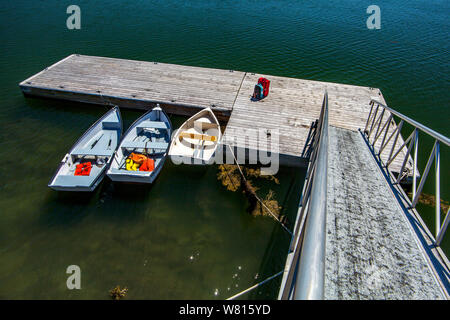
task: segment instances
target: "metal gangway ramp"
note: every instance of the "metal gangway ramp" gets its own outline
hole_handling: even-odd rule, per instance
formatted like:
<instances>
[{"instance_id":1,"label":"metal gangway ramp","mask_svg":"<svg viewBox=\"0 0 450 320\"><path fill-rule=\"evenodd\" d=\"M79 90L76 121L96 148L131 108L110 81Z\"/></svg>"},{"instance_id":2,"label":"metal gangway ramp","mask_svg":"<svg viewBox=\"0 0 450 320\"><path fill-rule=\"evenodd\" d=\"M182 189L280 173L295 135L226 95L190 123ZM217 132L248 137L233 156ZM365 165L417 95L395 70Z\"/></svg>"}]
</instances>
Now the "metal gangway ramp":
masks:
<instances>
[{"instance_id":1,"label":"metal gangway ramp","mask_svg":"<svg viewBox=\"0 0 450 320\"><path fill-rule=\"evenodd\" d=\"M449 147L449 139L403 115L375 100L370 101L372 109L365 125L359 132L328 126L328 96L325 92L322 110L313 141L309 165L280 289L278 299L343 299L347 300L386 299L449 299L449 261L439 246L449 222L448 211L442 224L440 214L440 146ZM415 209L420 194L433 164L435 165L436 181L436 234L432 235ZM408 123L414 129L401 148L406 151L403 161L403 167L399 174L391 172L389 166L393 158L400 154L400 150L386 147L390 139L396 140L404 123ZM422 176L417 167L417 152L420 133L434 138L434 144ZM407 196L399 184L405 179L412 180L412 199ZM389 132L389 127L397 124L397 129ZM412 177L410 169L406 170L408 163L412 169ZM395 124L394 115L399 122Z\"/></svg>"}]
</instances>

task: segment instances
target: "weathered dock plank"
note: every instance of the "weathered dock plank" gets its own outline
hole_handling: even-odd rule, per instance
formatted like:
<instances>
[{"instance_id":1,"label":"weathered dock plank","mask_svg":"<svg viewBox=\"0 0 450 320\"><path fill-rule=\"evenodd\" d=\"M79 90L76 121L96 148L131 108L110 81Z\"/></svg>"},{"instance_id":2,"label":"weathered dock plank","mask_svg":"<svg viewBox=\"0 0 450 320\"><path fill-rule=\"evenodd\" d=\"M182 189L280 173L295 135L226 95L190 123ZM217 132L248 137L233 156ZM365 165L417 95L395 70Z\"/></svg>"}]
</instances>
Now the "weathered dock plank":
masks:
<instances>
[{"instance_id":1,"label":"weathered dock plank","mask_svg":"<svg viewBox=\"0 0 450 320\"><path fill-rule=\"evenodd\" d=\"M242 84L224 135L224 140L227 144L237 147L242 147L241 143L235 140L236 133L245 128L251 128L257 130L279 130L279 154L294 159L300 155L305 145L311 123L316 120L319 116L325 90L327 90L329 99L329 125L336 127L355 131L364 129L370 110L370 102L373 98L385 102L379 89L350 85L257 74L247 73ZM252 101L251 97L254 86L261 75L271 80L269 96L259 101ZM258 139L248 139L247 148L258 150L265 148L258 144ZM392 164L391 168L394 172L400 169L402 159L400 155ZM400 147L404 140L400 138L397 142L397 147ZM393 142L391 141L385 150L389 150ZM395 126L391 126L390 131L394 130Z\"/></svg>"},{"instance_id":2,"label":"weathered dock plank","mask_svg":"<svg viewBox=\"0 0 450 320\"><path fill-rule=\"evenodd\" d=\"M21 88L25 94L90 103L101 104L116 103L122 106L143 109L148 109L156 103L162 103L170 112L185 115L190 115L202 108L211 107L220 118L227 119L231 113L233 103L245 72L174 65L161 63L88 56L73 54L68 57L20 83Z\"/></svg>"}]
</instances>

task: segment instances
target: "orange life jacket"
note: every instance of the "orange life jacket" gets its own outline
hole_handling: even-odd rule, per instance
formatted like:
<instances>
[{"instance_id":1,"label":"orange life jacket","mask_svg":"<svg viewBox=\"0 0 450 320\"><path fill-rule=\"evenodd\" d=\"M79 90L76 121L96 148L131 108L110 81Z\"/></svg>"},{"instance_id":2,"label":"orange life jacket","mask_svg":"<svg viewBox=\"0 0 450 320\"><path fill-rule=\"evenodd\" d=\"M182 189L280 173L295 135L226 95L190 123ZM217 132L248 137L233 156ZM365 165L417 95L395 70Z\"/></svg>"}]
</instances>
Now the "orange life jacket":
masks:
<instances>
[{"instance_id":1,"label":"orange life jacket","mask_svg":"<svg viewBox=\"0 0 450 320\"><path fill-rule=\"evenodd\" d=\"M128 158L132 159L134 163L142 164L147 158L145 155L137 153L131 153Z\"/></svg>"},{"instance_id":2,"label":"orange life jacket","mask_svg":"<svg viewBox=\"0 0 450 320\"><path fill-rule=\"evenodd\" d=\"M146 158L146 159L142 164L139 169L139 171L153 171L154 169L154 160L150 158Z\"/></svg>"}]
</instances>

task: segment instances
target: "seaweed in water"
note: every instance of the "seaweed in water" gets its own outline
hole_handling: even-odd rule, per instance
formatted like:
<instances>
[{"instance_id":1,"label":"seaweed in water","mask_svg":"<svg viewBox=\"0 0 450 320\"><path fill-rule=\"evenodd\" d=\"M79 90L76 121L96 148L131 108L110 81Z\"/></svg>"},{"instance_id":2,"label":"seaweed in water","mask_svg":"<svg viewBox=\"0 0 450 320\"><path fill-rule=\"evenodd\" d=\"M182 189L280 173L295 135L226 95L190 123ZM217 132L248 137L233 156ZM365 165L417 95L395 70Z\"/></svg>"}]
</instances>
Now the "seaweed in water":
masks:
<instances>
[{"instance_id":1,"label":"seaweed in water","mask_svg":"<svg viewBox=\"0 0 450 320\"><path fill-rule=\"evenodd\" d=\"M434 195L423 193L421 193L419 197L418 202L425 205L435 207L436 203L436 199ZM450 203L442 199L440 199L440 204L441 210L446 214L450 207ZM410 197L411 199L412 195L412 192L408 192L408 194Z\"/></svg>"},{"instance_id":2,"label":"seaweed in water","mask_svg":"<svg viewBox=\"0 0 450 320\"><path fill-rule=\"evenodd\" d=\"M250 168L246 167L245 170L246 175L250 177L261 178L267 179L274 182L279 185L280 183L278 179L275 176L271 175L261 175L261 169L259 168Z\"/></svg>"},{"instance_id":3,"label":"seaweed in water","mask_svg":"<svg viewBox=\"0 0 450 320\"><path fill-rule=\"evenodd\" d=\"M119 285L114 288L115 289L110 290L110 296L115 300L119 300L125 297L128 291L128 290L126 287L122 289L121 289Z\"/></svg>"},{"instance_id":4,"label":"seaweed in water","mask_svg":"<svg viewBox=\"0 0 450 320\"><path fill-rule=\"evenodd\" d=\"M253 185L251 180L244 179L240 173L236 165L223 164L218 166L219 170L217 177L227 189L227 190L235 192L241 187L242 187L244 193L247 197L249 204L247 211L254 216L272 216L270 212L278 218L280 218L280 212L282 208L274 198L275 194L271 189L264 200L262 200L263 206L259 200L256 192L258 189ZM245 172L249 176L257 178L263 177L279 184L279 180L273 176L264 176L260 175L260 169L245 168Z\"/></svg>"},{"instance_id":5,"label":"seaweed in water","mask_svg":"<svg viewBox=\"0 0 450 320\"><path fill-rule=\"evenodd\" d=\"M270 212L276 216L278 218L280 218L280 212L282 208L274 198L275 193L271 190L269 190L269 192L264 200L262 200L262 201L264 205L263 205L259 202L256 203L256 205L250 213L254 216L267 216L271 215Z\"/></svg>"},{"instance_id":6,"label":"seaweed in water","mask_svg":"<svg viewBox=\"0 0 450 320\"><path fill-rule=\"evenodd\" d=\"M241 184L241 177L238 170L236 165L223 164L218 166L219 170L219 172L217 175L217 179L221 181L223 186L224 186L228 189L227 190L235 192L236 191L240 188Z\"/></svg>"}]
</instances>

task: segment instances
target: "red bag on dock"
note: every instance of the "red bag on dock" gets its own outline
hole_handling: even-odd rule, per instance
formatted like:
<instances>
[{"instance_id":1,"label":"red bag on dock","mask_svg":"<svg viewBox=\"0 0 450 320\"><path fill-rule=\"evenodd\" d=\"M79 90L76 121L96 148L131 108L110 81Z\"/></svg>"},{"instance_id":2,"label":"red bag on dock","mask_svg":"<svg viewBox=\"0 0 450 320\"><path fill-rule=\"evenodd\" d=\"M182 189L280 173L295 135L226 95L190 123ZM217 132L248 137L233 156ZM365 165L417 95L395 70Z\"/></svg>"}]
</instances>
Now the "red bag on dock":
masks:
<instances>
[{"instance_id":1,"label":"red bag on dock","mask_svg":"<svg viewBox=\"0 0 450 320\"><path fill-rule=\"evenodd\" d=\"M270 80L267 79L263 77L260 77L258 80L258 84L261 84L263 87L263 96L265 97L269 94Z\"/></svg>"}]
</instances>

